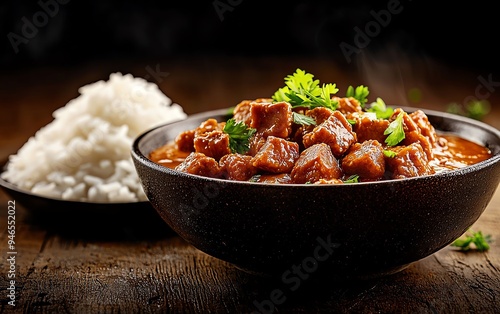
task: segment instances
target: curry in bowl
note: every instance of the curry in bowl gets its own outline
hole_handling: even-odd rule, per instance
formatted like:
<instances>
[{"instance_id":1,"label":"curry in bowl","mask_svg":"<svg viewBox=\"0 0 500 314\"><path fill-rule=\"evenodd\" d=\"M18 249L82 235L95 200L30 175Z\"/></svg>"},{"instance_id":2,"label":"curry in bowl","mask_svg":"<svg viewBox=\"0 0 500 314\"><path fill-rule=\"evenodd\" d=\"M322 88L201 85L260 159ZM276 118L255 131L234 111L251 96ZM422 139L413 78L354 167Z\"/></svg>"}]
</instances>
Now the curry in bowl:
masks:
<instances>
[{"instance_id":1,"label":"curry in bowl","mask_svg":"<svg viewBox=\"0 0 500 314\"><path fill-rule=\"evenodd\" d=\"M327 243L330 255L320 262L326 278L371 278L394 273L446 246L463 234L480 216L491 199L500 181L500 132L484 123L456 115L415 108L390 108L380 100L370 104L366 103L367 89L362 86L348 89L343 98L331 93L336 91L332 85L319 86L308 74L299 71L287 79L286 87L276 92L272 98L243 101L232 110L222 109L193 115L182 121L164 125L145 132L134 141L131 154L146 195L163 220L183 239L202 251L252 273L280 275L313 256L320 244Z\"/></svg>"},{"instance_id":2,"label":"curry in bowl","mask_svg":"<svg viewBox=\"0 0 500 314\"><path fill-rule=\"evenodd\" d=\"M486 147L453 134L438 133L423 110L406 111L402 108L390 108L380 99L370 105L366 104L367 88L362 86L348 90L345 97L330 96L330 92L337 92L334 87L323 86L317 97L312 94L317 85L310 81L299 84L287 84L286 91L280 90L270 99L245 100L236 105L229 120L219 121L211 117L202 122L198 127L181 132L176 138L151 152L149 158L156 163L172 168L178 171L212 178L265 183L292 184L338 184L399 179L435 174L468 166L492 157L491 151ZM288 77L287 83L306 78L308 74L299 70L293 75ZM302 99L298 95L305 95Z\"/></svg>"}]
</instances>

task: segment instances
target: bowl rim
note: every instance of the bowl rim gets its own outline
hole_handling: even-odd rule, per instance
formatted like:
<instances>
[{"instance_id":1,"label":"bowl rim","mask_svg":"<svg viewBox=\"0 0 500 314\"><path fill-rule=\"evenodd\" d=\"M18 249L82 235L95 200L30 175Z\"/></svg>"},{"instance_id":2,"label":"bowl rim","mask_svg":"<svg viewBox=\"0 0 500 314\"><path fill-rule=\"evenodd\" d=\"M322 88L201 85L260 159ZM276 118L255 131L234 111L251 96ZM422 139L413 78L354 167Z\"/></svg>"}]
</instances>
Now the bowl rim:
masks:
<instances>
[{"instance_id":1,"label":"bowl rim","mask_svg":"<svg viewBox=\"0 0 500 314\"><path fill-rule=\"evenodd\" d=\"M275 183L266 183L246 181L239 181L208 177L181 172L175 170L155 163L142 153L139 147L142 141L152 133L159 129L166 128L170 128L187 123L192 120L203 118L218 117L228 115L229 108L218 109L201 112L190 115L185 120L162 124L144 131L135 138L132 144L131 154L133 159L143 164L147 167L167 174L189 179L210 182L215 182L221 184L231 184L255 186L284 187L329 188L344 188L348 186L383 185L390 185L399 182L407 182L425 180L432 178L444 178L458 176L488 167L496 163L500 162L500 151L493 153L493 156L478 163L461 168L430 175L425 175L409 178L374 181L343 184L303 184L289 183L285 184ZM455 114L417 107L399 106L392 105L391 107L400 108L407 112L422 110L425 114L456 121L467 124L472 125L476 128L482 129L498 138L500 144L500 130L484 122ZM452 134L454 132L441 131ZM474 142L473 138L469 140Z\"/></svg>"}]
</instances>

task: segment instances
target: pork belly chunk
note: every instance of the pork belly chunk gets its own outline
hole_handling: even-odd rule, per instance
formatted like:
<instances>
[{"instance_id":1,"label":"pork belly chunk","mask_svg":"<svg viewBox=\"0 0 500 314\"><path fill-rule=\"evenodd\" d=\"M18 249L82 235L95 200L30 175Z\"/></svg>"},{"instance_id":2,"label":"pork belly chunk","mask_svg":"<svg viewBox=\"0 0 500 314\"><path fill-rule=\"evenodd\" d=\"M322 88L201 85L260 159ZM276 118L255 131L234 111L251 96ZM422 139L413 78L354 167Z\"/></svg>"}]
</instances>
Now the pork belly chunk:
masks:
<instances>
[{"instance_id":1,"label":"pork belly chunk","mask_svg":"<svg viewBox=\"0 0 500 314\"><path fill-rule=\"evenodd\" d=\"M342 177L342 171L337 160L334 156L329 146L323 142L318 144L315 144L305 149L300 155L292 170L290 175L293 183L300 184L317 182L321 179L327 180L338 179Z\"/></svg>"},{"instance_id":2,"label":"pork belly chunk","mask_svg":"<svg viewBox=\"0 0 500 314\"><path fill-rule=\"evenodd\" d=\"M184 161L174 169L178 171L207 177L218 178L222 178L222 173L219 166L218 162L213 158L206 155L202 153L193 152L188 155Z\"/></svg>"},{"instance_id":3,"label":"pork belly chunk","mask_svg":"<svg viewBox=\"0 0 500 314\"><path fill-rule=\"evenodd\" d=\"M413 143L407 146L398 146L387 148L387 149L396 153L396 157L386 157L386 167L392 175L392 179L400 179L414 177L424 175L429 175L434 174L434 170L429 164L427 157L422 147L419 143Z\"/></svg>"},{"instance_id":4,"label":"pork belly chunk","mask_svg":"<svg viewBox=\"0 0 500 314\"><path fill-rule=\"evenodd\" d=\"M385 167L384 148L377 140L368 140L361 143L356 143L352 145L347 155L343 158L341 163L343 171L347 175L359 175L361 181L369 181L382 179L385 172Z\"/></svg>"},{"instance_id":5,"label":"pork belly chunk","mask_svg":"<svg viewBox=\"0 0 500 314\"><path fill-rule=\"evenodd\" d=\"M303 136L303 143L306 148L319 143L325 143L329 145L333 154L336 158L340 158L349 148L353 144L357 141L356 133L354 133L350 124L345 117L340 111L334 111L327 120L317 126L310 132Z\"/></svg>"}]
</instances>

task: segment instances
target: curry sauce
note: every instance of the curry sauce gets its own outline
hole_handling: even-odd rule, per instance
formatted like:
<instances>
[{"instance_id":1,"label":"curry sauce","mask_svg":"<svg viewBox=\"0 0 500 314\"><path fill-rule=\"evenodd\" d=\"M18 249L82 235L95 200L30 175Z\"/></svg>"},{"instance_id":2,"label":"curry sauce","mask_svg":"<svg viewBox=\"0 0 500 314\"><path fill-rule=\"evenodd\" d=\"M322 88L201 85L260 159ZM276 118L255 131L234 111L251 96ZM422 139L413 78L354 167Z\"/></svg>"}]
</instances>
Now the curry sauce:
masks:
<instances>
[{"instance_id":1,"label":"curry sauce","mask_svg":"<svg viewBox=\"0 0 500 314\"><path fill-rule=\"evenodd\" d=\"M419 110L409 113L398 107L388 119L377 118L364 112L354 98L340 98L337 111L322 107L304 110L294 108L287 102L271 102L261 99L254 101L243 101L235 107L233 117L229 121L219 122L212 118L202 122L197 128L181 132L175 140L151 152L149 158L158 164L183 172L209 177L240 181L287 184L336 184L400 179L435 174L472 165L492 157L492 153L488 148L454 134L440 133L434 128L423 111ZM315 123L301 123L293 118L296 112ZM389 130L395 126L399 128L399 138L391 138ZM237 137L231 138L236 127L241 131ZM235 138L246 140L235 146Z\"/></svg>"}]
</instances>

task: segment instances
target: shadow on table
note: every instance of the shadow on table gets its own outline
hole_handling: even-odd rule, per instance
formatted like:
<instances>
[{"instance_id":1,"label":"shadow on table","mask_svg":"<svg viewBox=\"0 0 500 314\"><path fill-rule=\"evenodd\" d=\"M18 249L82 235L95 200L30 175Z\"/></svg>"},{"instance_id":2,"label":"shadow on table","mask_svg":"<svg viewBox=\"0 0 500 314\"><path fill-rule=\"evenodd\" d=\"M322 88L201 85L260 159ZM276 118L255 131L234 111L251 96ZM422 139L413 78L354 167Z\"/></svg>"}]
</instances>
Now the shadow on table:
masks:
<instances>
[{"instance_id":1,"label":"shadow on table","mask_svg":"<svg viewBox=\"0 0 500 314\"><path fill-rule=\"evenodd\" d=\"M145 204L141 214L133 214L126 210L121 213L114 213L104 211L100 213L91 212L87 214L79 212L72 213L68 212L63 214L31 212L27 211L24 221L32 226L67 239L78 239L92 241L132 241L159 240L177 235L161 218L151 207L149 210Z\"/></svg>"}]
</instances>

